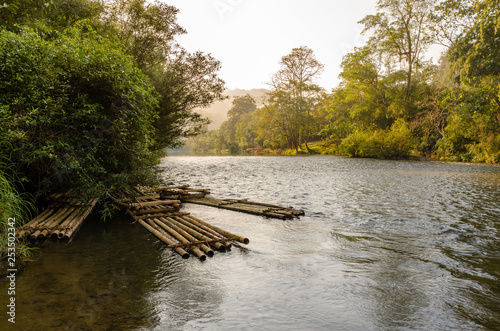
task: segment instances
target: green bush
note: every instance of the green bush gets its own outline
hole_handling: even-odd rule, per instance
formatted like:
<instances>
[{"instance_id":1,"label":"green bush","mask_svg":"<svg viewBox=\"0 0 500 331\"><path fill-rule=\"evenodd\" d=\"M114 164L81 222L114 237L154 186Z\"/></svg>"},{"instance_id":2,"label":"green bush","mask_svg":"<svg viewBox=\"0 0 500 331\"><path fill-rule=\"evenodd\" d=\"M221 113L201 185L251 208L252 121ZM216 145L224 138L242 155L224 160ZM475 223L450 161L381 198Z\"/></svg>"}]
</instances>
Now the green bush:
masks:
<instances>
[{"instance_id":1,"label":"green bush","mask_svg":"<svg viewBox=\"0 0 500 331\"><path fill-rule=\"evenodd\" d=\"M384 158L397 158L408 157L416 147L416 142L406 122L400 119L393 124L389 130L363 131L359 131L343 139L339 147L339 152L346 156L353 157Z\"/></svg>"},{"instance_id":2,"label":"green bush","mask_svg":"<svg viewBox=\"0 0 500 331\"><path fill-rule=\"evenodd\" d=\"M449 116L447 125L444 130L442 138L438 141L436 154L443 159L457 161L498 163L500 160L500 122L498 98L500 91L500 85L497 87L485 84L479 86L462 88L460 97L461 105L453 110Z\"/></svg>"},{"instance_id":3,"label":"green bush","mask_svg":"<svg viewBox=\"0 0 500 331\"><path fill-rule=\"evenodd\" d=\"M120 46L102 38L83 23L67 31L57 39L46 41L30 30L24 30L17 34L4 30L0 31L0 161L8 165L24 184L26 190L41 195L69 188L80 188L93 192L139 183L147 183L155 178L153 168L159 156L152 151L154 130L152 123L156 118L157 96L147 77L137 68L132 58L125 55Z\"/></svg>"}]
</instances>

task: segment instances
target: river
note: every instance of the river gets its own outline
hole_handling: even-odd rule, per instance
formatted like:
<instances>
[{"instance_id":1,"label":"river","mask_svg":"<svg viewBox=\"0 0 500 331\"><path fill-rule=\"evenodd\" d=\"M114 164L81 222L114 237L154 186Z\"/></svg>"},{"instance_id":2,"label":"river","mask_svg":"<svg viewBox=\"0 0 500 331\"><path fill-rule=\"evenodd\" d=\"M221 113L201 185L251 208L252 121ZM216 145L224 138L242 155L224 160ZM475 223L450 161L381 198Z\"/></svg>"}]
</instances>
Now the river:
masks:
<instances>
[{"instance_id":1,"label":"river","mask_svg":"<svg viewBox=\"0 0 500 331\"><path fill-rule=\"evenodd\" d=\"M213 196L223 198L241 198L304 209L306 215L298 219L284 221L186 203L185 210L208 222L250 239L247 253L235 248L226 253L219 253L203 262L193 258L184 260L123 214L103 224L95 215L88 220L70 244L50 243L43 247L40 258L16 274L16 330L46 329L77 330L452 330L499 330L500 324L500 166L429 162L355 159L327 156L292 157L214 157L170 156L162 161L167 182L211 189ZM6 304L8 282L0 283L0 301ZM7 324L4 312L0 325Z\"/></svg>"}]
</instances>

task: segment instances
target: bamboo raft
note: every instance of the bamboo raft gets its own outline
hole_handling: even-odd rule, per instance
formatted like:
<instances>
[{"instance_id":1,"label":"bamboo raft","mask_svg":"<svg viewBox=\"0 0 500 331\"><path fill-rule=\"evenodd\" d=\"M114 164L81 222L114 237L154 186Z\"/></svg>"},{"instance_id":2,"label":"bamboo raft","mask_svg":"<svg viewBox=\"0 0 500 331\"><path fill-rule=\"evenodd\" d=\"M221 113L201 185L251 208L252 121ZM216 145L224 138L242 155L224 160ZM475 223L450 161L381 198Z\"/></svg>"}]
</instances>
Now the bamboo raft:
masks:
<instances>
[{"instance_id":1,"label":"bamboo raft","mask_svg":"<svg viewBox=\"0 0 500 331\"><path fill-rule=\"evenodd\" d=\"M64 194L55 194L50 197L52 201L49 205L49 207L29 222L20 228L17 232L18 238L28 238L33 242L50 238L54 240L71 240L93 209L97 202L98 198L89 199L75 202L70 202L68 193Z\"/></svg>"},{"instance_id":2,"label":"bamboo raft","mask_svg":"<svg viewBox=\"0 0 500 331\"><path fill-rule=\"evenodd\" d=\"M211 193L209 189L192 189L187 185L182 186L176 186L161 188L158 191L162 197L166 198L175 199L185 202L198 204L236 211L269 217L283 219L290 219L304 215L304 211L295 209L292 207L286 207L238 199L217 199L205 196Z\"/></svg>"},{"instance_id":3,"label":"bamboo raft","mask_svg":"<svg viewBox=\"0 0 500 331\"><path fill-rule=\"evenodd\" d=\"M238 243L249 244L249 239L230 233L203 221L185 212L180 212L180 200L168 198L162 198L160 193L154 192L144 192L137 188L130 190L111 197L115 203L127 212L133 219L184 258L189 258L191 253L203 261L208 257L214 256L214 251L225 252L230 250L232 246L247 250Z\"/></svg>"}]
</instances>

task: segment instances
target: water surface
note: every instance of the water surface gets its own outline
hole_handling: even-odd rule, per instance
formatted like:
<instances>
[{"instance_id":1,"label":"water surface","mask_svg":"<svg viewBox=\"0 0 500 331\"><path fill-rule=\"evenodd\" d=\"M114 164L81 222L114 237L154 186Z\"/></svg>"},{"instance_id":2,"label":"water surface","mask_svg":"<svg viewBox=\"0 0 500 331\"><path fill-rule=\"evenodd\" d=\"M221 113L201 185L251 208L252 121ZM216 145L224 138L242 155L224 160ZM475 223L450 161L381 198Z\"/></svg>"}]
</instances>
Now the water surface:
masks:
<instances>
[{"instance_id":1,"label":"water surface","mask_svg":"<svg viewBox=\"0 0 500 331\"><path fill-rule=\"evenodd\" d=\"M500 328L500 221L500 167L479 165L319 157L188 157L176 156L165 158L162 164L168 182L212 189L212 196L223 198L242 198L304 209L307 215L295 220L284 221L195 205L186 205L185 210L228 231L250 238L249 252L242 252L236 249L201 262L195 259L183 260L139 226L123 215L103 225L96 218L88 220L71 244L52 243L43 248L42 257L17 275L17 329L111 329L134 330L340 330L492 330ZM6 282L1 282L0 299L6 303Z\"/></svg>"}]
</instances>

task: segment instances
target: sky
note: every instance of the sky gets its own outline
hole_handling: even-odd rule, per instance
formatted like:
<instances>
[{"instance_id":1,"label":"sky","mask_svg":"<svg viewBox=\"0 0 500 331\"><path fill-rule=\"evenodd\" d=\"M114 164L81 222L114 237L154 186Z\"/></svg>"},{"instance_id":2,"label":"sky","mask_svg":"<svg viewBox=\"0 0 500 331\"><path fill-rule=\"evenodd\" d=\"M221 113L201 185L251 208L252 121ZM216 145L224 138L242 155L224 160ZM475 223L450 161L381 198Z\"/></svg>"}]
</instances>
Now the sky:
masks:
<instances>
[{"instance_id":1,"label":"sky","mask_svg":"<svg viewBox=\"0 0 500 331\"><path fill-rule=\"evenodd\" d=\"M226 83L228 89L240 89L267 88L273 74L278 70L281 57L290 53L294 47L306 46L313 50L318 61L325 65L325 69L318 81L319 85L327 90L334 88L339 82L341 58L355 47L363 46L368 38L361 35L362 27L358 22L367 15L376 13L376 0L250 0L162 0L179 9L178 23L187 30L187 34L176 37L179 44L191 52L198 51L209 53L221 62L222 66L219 75Z\"/></svg>"}]
</instances>

